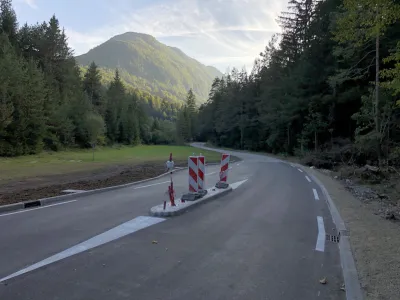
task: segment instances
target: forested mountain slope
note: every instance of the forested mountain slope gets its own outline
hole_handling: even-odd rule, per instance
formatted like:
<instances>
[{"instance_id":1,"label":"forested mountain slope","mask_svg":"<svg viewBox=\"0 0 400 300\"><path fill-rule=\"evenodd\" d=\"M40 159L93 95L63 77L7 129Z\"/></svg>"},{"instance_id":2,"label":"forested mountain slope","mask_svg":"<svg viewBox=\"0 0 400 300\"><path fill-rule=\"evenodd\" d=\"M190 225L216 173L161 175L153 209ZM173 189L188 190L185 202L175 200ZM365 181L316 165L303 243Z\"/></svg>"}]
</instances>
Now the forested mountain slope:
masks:
<instances>
[{"instance_id":1,"label":"forested mountain slope","mask_svg":"<svg viewBox=\"0 0 400 300\"><path fill-rule=\"evenodd\" d=\"M118 71L113 70L109 77L105 78L97 66L92 62L88 68L83 70L79 67L67 42L68 38L54 15L49 21L30 25L19 26L11 0L0 0L0 156L14 156L38 153L44 150L55 150L79 147L89 147L93 145L132 144L161 144L172 143L177 140L174 121L183 103L158 97L136 88L127 86ZM107 85L101 84L107 81Z\"/></svg>"},{"instance_id":2,"label":"forested mountain slope","mask_svg":"<svg viewBox=\"0 0 400 300\"><path fill-rule=\"evenodd\" d=\"M93 61L99 66L104 78L112 78L116 67L119 70L121 77L127 84L163 98L184 100L189 89L192 88L198 100L203 101L207 99L210 86L214 78L222 75L218 70L213 67L203 65L194 59L189 57L177 48L167 46L159 42L152 36L145 34L130 32L115 36L109 40L91 50L88 53L75 57L80 65L87 66Z\"/></svg>"},{"instance_id":3,"label":"forested mountain slope","mask_svg":"<svg viewBox=\"0 0 400 300\"><path fill-rule=\"evenodd\" d=\"M400 1L386 0L380 2L364 0L293 0L279 19L282 29L281 39L272 38L249 75L235 70L230 74L214 81L209 101L199 109L199 138L224 146L278 153L282 152L304 155L310 151L319 154L320 159L328 164L341 163L359 164L372 163L400 164Z\"/></svg>"}]
</instances>

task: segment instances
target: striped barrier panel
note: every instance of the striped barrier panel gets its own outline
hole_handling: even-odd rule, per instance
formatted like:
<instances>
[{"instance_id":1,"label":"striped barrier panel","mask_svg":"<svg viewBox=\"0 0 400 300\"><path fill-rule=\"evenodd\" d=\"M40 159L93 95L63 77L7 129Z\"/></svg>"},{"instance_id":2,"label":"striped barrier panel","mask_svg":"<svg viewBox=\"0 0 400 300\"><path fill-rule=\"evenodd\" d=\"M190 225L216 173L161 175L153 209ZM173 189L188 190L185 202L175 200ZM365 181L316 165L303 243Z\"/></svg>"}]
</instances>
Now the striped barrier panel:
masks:
<instances>
[{"instance_id":1,"label":"striped barrier panel","mask_svg":"<svg viewBox=\"0 0 400 300\"><path fill-rule=\"evenodd\" d=\"M189 193L197 193L198 191L198 157L196 156L189 156L188 160L189 176Z\"/></svg>"},{"instance_id":2,"label":"striped barrier panel","mask_svg":"<svg viewBox=\"0 0 400 300\"><path fill-rule=\"evenodd\" d=\"M227 182L228 173L229 167L230 155L228 154L222 154L221 162L220 177L220 181L223 182Z\"/></svg>"},{"instance_id":3,"label":"striped barrier panel","mask_svg":"<svg viewBox=\"0 0 400 300\"><path fill-rule=\"evenodd\" d=\"M205 189L205 157L200 154L200 156L198 156L198 190L201 191Z\"/></svg>"}]
</instances>

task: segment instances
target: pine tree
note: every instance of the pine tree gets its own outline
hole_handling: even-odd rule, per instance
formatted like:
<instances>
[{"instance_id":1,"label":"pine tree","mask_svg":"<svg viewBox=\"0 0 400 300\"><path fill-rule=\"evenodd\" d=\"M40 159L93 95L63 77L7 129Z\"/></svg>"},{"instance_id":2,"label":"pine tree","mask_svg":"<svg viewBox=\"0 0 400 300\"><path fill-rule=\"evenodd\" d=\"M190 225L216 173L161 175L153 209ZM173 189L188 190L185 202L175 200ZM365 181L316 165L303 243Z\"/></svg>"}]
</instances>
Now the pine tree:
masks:
<instances>
[{"instance_id":1,"label":"pine tree","mask_svg":"<svg viewBox=\"0 0 400 300\"><path fill-rule=\"evenodd\" d=\"M186 100L186 107L185 118L187 119L186 123L188 124L189 139L193 139L195 136L197 132L197 115L196 98L194 94L192 89L191 88L188 92Z\"/></svg>"},{"instance_id":2,"label":"pine tree","mask_svg":"<svg viewBox=\"0 0 400 300\"><path fill-rule=\"evenodd\" d=\"M101 82L101 76L97 66L93 61L89 67L84 76L83 85L85 91L92 104L96 110L99 114L104 115L105 111L105 105L104 101L103 88Z\"/></svg>"},{"instance_id":3,"label":"pine tree","mask_svg":"<svg viewBox=\"0 0 400 300\"><path fill-rule=\"evenodd\" d=\"M6 139L8 139L8 126L12 123L13 119L15 97L17 97L17 92L20 87L18 84L21 77L22 73L19 67L21 62L17 58L13 50L6 34L2 33L0 36L0 69L2 70L0 73L0 155L9 154L8 151L12 151L6 145Z\"/></svg>"},{"instance_id":4,"label":"pine tree","mask_svg":"<svg viewBox=\"0 0 400 300\"><path fill-rule=\"evenodd\" d=\"M0 43L3 47L0 51L0 64L2 71L0 75L1 118L0 133L2 136L0 148L1 155L18 155L36 153L41 150L44 131L43 104L46 91L44 84L43 74L38 70L35 62L31 60L27 62L18 57L14 48L8 40L5 34L0 34Z\"/></svg>"},{"instance_id":5,"label":"pine tree","mask_svg":"<svg viewBox=\"0 0 400 300\"><path fill-rule=\"evenodd\" d=\"M122 112L123 104L126 98L125 89L121 80L118 70L116 70L114 79L109 88L107 92L107 107L106 116L107 136L112 143L120 141L121 118Z\"/></svg>"},{"instance_id":6,"label":"pine tree","mask_svg":"<svg viewBox=\"0 0 400 300\"><path fill-rule=\"evenodd\" d=\"M337 27L335 31L335 39L344 46L351 44L351 47L363 48L371 42L375 44L374 50L375 56L375 99L374 112L375 132L374 137L379 164L381 164L381 144L383 140L381 124L380 82L380 74L381 54L380 56L381 47L380 43L383 35L387 30L390 25L400 19L400 5L391 0L384 0L379 2L368 0L343 0L344 11L339 18L337 22Z\"/></svg>"},{"instance_id":7,"label":"pine tree","mask_svg":"<svg viewBox=\"0 0 400 300\"><path fill-rule=\"evenodd\" d=\"M17 46L18 38L18 24L16 15L12 7L12 1L10 0L0 0L0 34L3 33L7 35L10 42L13 46Z\"/></svg>"}]
</instances>

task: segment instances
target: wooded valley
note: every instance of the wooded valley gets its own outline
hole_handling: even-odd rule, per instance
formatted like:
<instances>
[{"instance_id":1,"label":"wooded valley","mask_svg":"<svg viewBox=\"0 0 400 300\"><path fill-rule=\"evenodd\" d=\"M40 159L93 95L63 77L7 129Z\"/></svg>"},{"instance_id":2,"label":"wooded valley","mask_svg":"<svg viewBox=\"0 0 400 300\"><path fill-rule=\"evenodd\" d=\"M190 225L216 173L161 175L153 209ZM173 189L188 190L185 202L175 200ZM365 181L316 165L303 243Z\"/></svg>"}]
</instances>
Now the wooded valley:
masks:
<instances>
[{"instance_id":1,"label":"wooded valley","mask_svg":"<svg viewBox=\"0 0 400 300\"><path fill-rule=\"evenodd\" d=\"M370 0L291 0L287 11L282 13L278 20L282 28L282 34L274 36L256 61L250 74L235 69L221 79L215 79L207 103L201 106L198 117L199 123L199 139L221 146L260 151L306 156L311 152L316 152L315 164L330 168L334 163L357 164L400 164L400 21L400 2L391 0L374 1Z\"/></svg>"},{"instance_id":2,"label":"wooded valley","mask_svg":"<svg viewBox=\"0 0 400 300\"><path fill-rule=\"evenodd\" d=\"M278 19L283 33L274 35L249 73L235 69L213 82L208 101L198 108L193 90L189 90L186 103L172 102L139 90L125 87L117 69L110 83L107 87L95 62L85 69L79 67L67 42L67 38L55 15L50 21L30 26L19 26L10 0L1 0L0 16L0 156L12 156L37 153L44 149L55 150L73 147L88 147L92 145L133 144L144 143L165 144L196 140L207 141L219 146L303 156L313 152L315 163L320 162L328 167L335 163L356 164L400 164L400 2L389 0L376 1L368 0L291 0L286 11Z\"/></svg>"},{"instance_id":3,"label":"wooded valley","mask_svg":"<svg viewBox=\"0 0 400 300\"><path fill-rule=\"evenodd\" d=\"M14 156L38 153L43 150L57 150L76 147L88 148L93 145L132 144L166 144L176 142L175 126L174 121L182 103L168 101L143 91L125 88L117 69L109 86L105 87L98 68L94 62L82 73L73 55L73 51L68 47L67 38L55 15L48 21L31 26L25 25L19 27L11 0L0 0L0 156Z\"/></svg>"}]
</instances>

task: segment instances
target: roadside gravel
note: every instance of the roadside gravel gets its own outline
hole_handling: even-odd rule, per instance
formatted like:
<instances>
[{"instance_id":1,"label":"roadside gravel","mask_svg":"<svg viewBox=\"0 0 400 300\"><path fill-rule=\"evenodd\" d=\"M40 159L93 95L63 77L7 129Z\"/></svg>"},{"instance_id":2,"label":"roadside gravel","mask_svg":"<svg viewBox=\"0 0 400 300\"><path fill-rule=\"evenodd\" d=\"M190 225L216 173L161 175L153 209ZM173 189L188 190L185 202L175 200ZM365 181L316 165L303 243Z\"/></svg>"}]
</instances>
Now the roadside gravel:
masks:
<instances>
[{"instance_id":1,"label":"roadside gravel","mask_svg":"<svg viewBox=\"0 0 400 300\"><path fill-rule=\"evenodd\" d=\"M366 300L400 300L400 228L398 224L389 221L373 213L366 205L356 198L339 182L319 171L314 169L307 170L317 177L325 186L336 205L350 233L350 240L353 253L356 263L360 281L364 294Z\"/></svg>"}]
</instances>

